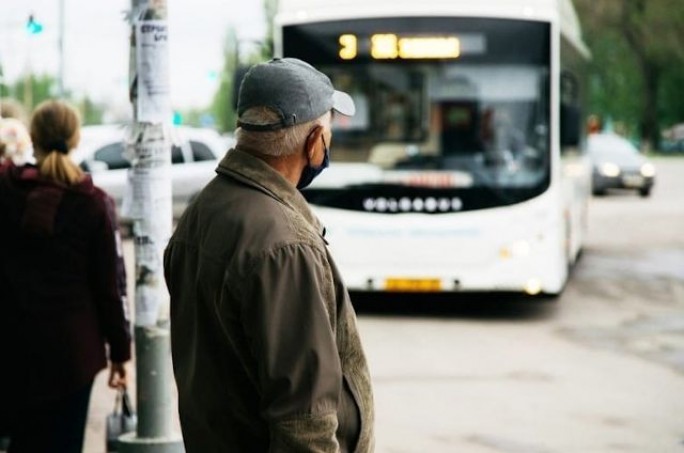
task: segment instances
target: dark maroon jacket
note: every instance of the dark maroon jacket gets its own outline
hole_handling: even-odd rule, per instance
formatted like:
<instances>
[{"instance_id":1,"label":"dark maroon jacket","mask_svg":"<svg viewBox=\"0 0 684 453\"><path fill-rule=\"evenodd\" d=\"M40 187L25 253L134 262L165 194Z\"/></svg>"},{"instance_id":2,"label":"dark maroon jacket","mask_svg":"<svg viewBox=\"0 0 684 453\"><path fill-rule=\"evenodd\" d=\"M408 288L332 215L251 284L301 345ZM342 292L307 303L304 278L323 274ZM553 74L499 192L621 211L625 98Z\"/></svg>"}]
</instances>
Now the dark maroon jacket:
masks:
<instances>
[{"instance_id":1,"label":"dark maroon jacket","mask_svg":"<svg viewBox=\"0 0 684 453\"><path fill-rule=\"evenodd\" d=\"M0 169L0 371L0 401L6 402L13 395L23 404L63 396L87 384L107 363L107 344L110 361L119 362L130 360L130 332L126 307L126 279L113 201L87 177L75 186L65 187L41 178L36 167L30 165L18 167L10 165Z\"/></svg>"}]
</instances>

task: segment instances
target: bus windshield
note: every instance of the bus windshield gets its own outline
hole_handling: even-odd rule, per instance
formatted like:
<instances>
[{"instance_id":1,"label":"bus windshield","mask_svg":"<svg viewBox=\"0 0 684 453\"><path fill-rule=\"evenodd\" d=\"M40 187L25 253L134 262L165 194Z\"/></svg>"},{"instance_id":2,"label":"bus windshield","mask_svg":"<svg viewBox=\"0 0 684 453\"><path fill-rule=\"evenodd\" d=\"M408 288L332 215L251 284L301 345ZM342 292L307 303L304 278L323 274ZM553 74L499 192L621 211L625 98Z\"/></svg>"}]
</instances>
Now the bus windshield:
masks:
<instances>
[{"instance_id":1,"label":"bus windshield","mask_svg":"<svg viewBox=\"0 0 684 453\"><path fill-rule=\"evenodd\" d=\"M335 87L350 94L355 102L357 111L354 117L334 116L333 123L332 165L328 176L306 194L310 202L350 209L395 212L415 211L412 197L421 194L435 200L433 213L476 209L516 203L540 194L548 187L550 175L549 100L549 33L548 24L497 19L393 18L317 23L285 27L283 31L283 54L309 61L330 77Z\"/></svg>"}]
</instances>

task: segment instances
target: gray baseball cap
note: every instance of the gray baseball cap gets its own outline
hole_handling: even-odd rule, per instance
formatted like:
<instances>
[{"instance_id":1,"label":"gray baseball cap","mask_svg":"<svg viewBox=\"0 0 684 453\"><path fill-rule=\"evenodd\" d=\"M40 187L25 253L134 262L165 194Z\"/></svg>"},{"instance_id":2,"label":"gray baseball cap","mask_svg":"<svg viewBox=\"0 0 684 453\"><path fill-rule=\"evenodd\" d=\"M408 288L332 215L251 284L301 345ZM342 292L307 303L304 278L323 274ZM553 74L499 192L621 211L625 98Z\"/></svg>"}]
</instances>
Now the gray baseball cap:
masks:
<instances>
[{"instance_id":1,"label":"gray baseball cap","mask_svg":"<svg viewBox=\"0 0 684 453\"><path fill-rule=\"evenodd\" d=\"M347 93L335 90L329 78L309 64L296 58L276 58L264 63L258 64L249 69L242 80L238 96L238 115L239 119L248 109L255 107L268 107L279 113L282 120L271 124L251 124L238 119L237 125L245 130L262 131L275 130L308 122L320 117L326 112L332 109L346 116L352 116L355 112L354 102Z\"/></svg>"}]
</instances>

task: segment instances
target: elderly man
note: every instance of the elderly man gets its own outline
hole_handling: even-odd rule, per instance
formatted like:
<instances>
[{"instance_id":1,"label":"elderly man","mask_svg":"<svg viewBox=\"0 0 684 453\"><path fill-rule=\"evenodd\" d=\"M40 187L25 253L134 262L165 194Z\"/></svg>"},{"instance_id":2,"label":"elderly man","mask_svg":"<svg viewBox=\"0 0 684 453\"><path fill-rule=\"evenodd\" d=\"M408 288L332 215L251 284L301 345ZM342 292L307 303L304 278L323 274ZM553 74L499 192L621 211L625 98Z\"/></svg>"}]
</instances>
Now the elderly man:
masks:
<instances>
[{"instance_id":1,"label":"elderly man","mask_svg":"<svg viewBox=\"0 0 684 453\"><path fill-rule=\"evenodd\" d=\"M354 114L354 103L346 93L335 91L328 77L301 60L286 58L256 65L245 75L239 91L237 144L218 165L217 174L185 212L165 252L166 279L171 296L171 328L174 371L179 391L179 412L187 452L368 452L373 450L373 400L370 378L349 296L323 238L324 230L298 190L307 186L327 165L332 141L331 120L332 110L344 115Z\"/></svg>"}]
</instances>

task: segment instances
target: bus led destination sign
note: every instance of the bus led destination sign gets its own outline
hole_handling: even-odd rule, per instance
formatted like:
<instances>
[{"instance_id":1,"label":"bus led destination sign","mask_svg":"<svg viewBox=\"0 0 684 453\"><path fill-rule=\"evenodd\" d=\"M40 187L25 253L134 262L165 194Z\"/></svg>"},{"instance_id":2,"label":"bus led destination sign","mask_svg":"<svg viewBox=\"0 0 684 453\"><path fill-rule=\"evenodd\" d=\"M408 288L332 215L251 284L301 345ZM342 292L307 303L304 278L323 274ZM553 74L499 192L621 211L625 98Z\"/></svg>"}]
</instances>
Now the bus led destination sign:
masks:
<instances>
[{"instance_id":1,"label":"bus led destination sign","mask_svg":"<svg viewBox=\"0 0 684 453\"><path fill-rule=\"evenodd\" d=\"M363 47L367 47L370 55L373 59L380 60L407 59L458 59L461 54L461 40L455 36L400 36L396 34L388 33L370 35L369 44L362 46L358 37L352 34L344 34L339 36L339 57L344 60L352 60L356 58Z\"/></svg>"}]
</instances>

